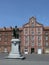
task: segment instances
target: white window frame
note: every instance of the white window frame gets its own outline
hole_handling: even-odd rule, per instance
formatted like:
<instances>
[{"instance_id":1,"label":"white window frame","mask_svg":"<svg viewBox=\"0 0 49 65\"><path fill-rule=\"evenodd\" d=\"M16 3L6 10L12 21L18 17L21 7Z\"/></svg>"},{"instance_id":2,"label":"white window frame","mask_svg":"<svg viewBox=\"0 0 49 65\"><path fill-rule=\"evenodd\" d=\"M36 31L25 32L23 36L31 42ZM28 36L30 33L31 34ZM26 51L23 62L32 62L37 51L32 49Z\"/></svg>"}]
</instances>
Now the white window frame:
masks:
<instances>
[{"instance_id":1,"label":"white window frame","mask_svg":"<svg viewBox=\"0 0 49 65\"><path fill-rule=\"evenodd\" d=\"M46 40L48 40L48 36L46 36Z\"/></svg>"}]
</instances>

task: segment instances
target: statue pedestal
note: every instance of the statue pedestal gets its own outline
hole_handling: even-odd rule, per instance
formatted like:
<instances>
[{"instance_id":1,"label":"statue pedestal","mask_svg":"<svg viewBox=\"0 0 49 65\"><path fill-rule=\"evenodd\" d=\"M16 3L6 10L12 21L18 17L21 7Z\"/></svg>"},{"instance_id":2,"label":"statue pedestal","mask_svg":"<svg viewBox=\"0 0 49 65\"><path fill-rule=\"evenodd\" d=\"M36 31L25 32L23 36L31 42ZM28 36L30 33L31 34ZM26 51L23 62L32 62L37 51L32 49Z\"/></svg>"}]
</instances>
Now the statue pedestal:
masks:
<instances>
[{"instance_id":1,"label":"statue pedestal","mask_svg":"<svg viewBox=\"0 0 49 65\"><path fill-rule=\"evenodd\" d=\"M21 55L20 50L20 40L18 39L12 39L11 42L11 50L9 54L8 58L16 58L21 59L25 57Z\"/></svg>"}]
</instances>

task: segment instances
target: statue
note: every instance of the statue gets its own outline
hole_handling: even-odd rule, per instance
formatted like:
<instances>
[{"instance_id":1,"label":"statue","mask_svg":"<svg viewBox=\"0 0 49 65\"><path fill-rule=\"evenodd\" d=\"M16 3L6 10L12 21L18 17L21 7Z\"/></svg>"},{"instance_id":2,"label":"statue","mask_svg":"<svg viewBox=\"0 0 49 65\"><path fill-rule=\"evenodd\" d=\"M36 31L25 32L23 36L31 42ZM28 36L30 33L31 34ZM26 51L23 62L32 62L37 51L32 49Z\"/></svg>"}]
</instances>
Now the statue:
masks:
<instances>
[{"instance_id":1,"label":"statue","mask_svg":"<svg viewBox=\"0 0 49 65\"><path fill-rule=\"evenodd\" d=\"M19 30L16 25L15 28L13 30L13 37L19 39Z\"/></svg>"},{"instance_id":2,"label":"statue","mask_svg":"<svg viewBox=\"0 0 49 65\"><path fill-rule=\"evenodd\" d=\"M21 59L25 59L25 57L21 55L20 50L20 43L19 34L19 30L16 25L15 28L13 30L13 35L14 39L11 39L11 50L9 54L8 58L14 58L19 59L17 58Z\"/></svg>"}]
</instances>

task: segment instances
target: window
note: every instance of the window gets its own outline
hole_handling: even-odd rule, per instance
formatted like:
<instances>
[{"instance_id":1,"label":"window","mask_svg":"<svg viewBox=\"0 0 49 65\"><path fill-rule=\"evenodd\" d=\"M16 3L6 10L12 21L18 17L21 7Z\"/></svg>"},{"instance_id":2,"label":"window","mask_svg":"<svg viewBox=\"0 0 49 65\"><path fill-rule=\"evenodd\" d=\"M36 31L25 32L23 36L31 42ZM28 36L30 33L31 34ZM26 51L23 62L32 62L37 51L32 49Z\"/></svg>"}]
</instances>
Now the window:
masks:
<instances>
[{"instance_id":1,"label":"window","mask_svg":"<svg viewBox=\"0 0 49 65\"><path fill-rule=\"evenodd\" d=\"M29 43L29 37L27 36L25 36L25 45L28 45Z\"/></svg>"},{"instance_id":2,"label":"window","mask_svg":"<svg viewBox=\"0 0 49 65\"><path fill-rule=\"evenodd\" d=\"M34 23L32 23L32 27L34 27Z\"/></svg>"},{"instance_id":3,"label":"window","mask_svg":"<svg viewBox=\"0 0 49 65\"><path fill-rule=\"evenodd\" d=\"M8 41L8 33L5 33L4 37L4 41Z\"/></svg>"},{"instance_id":4,"label":"window","mask_svg":"<svg viewBox=\"0 0 49 65\"><path fill-rule=\"evenodd\" d=\"M28 54L28 49L24 49L24 53L27 54Z\"/></svg>"},{"instance_id":5,"label":"window","mask_svg":"<svg viewBox=\"0 0 49 65\"><path fill-rule=\"evenodd\" d=\"M27 34L27 31L25 31L25 34Z\"/></svg>"},{"instance_id":6,"label":"window","mask_svg":"<svg viewBox=\"0 0 49 65\"><path fill-rule=\"evenodd\" d=\"M40 28L38 28L38 31L40 31Z\"/></svg>"},{"instance_id":7,"label":"window","mask_svg":"<svg viewBox=\"0 0 49 65\"><path fill-rule=\"evenodd\" d=\"M48 42L46 42L46 46L48 46Z\"/></svg>"},{"instance_id":8,"label":"window","mask_svg":"<svg viewBox=\"0 0 49 65\"><path fill-rule=\"evenodd\" d=\"M25 29L25 34L29 33L28 32L28 29L26 27Z\"/></svg>"},{"instance_id":9,"label":"window","mask_svg":"<svg viewBox=\"0 0 49 65\"><path fill-rule=\"evenodd\" d=\"M24 50L26 51L24 52L28 52L28 48L26 46Z\"/></svg>"},{"instance_id":10,"label":"window","mask_svg":"<svg viewBox=\"0 0 49 65\"><path fill-rule=\"evenodd\" d=\"M1 42L1 38L0 36L0 40Z\"/></svg>"},{"instance_id":11,"label":"window","mask_svg":"<svg viewBox=\"0 0 49 65\"><path fill-rule=\"evenodd\" d=\"M5 45L7 45L7 42L5 42Z\"/></svg>"},{"instance_id":12,"label":"window","mask_svg":"<svg viewBox=\"0 0 49 65\"><path fill-rule=\"evenodd\" d=\"M38 36L38 40L40 41L41 40L41 36Z\"/></svg>"},{"instance_id":13,"label":"window","mask_svg":"<svg viewBox=\"0 0 49 65\"><path fill-rule=\"evenodd\" d=\"M7 52L7 48L6 49L5 47L4 52Z\"/></svg>"},{"instance_id":14,"label":"window","mask_svg":"<svg viewBox=\"0 0 49 65\"><path fill-rule=\"evenodd\" d=\"M44 33L47 35L48 35L48 32Z\"/></svg>"},{"instance_id":15,"label":"window","mask_svg":"<svg viewBox=\"0 0 49 65\"><path fill-rule=\"evenodd\" d=\"M34 29L32 27L30 31L33 36L34 34Z\"/></svg>"},{"instance_id":16,"label":"window","mask_svg":"<svg viewBox=\"0 0 49 65\"><path fill-rule=\"evenodd\" d=\"M31 40L34 40L34 36L33 37L32 35Z\"/></svg>"},{"instance_id":17,"label":"window","mask_svg":"<svg viewBox=\"0 0 49 65\"><path fill-rule=\"evenodd\" d=\"M34 35L34 31L32 31L32 35Z\"/></svg>"},{"instance_id":18,"label":"window","mask_svg":"<svg viewBox=\"0 0 49 65\"><path fill-rule=\"evenodd\" d=\"M5 36L8 36L8 33L5 33Z\"/></svg>"},{"instance_id":19,"label":"window","mask_svg":"<svg viewBox=\"0 0 49 65\"><path fill-rule=\"evenodd\" d=\"M32 46L34 46L34 42L32 42Z\"/></svg>"},{"instance_id":20,"label":"window","mask_svg":"<svg viewBox=\"0 0 49 65\"><path fill-rule=\"evenodd\" d=\"M28 41L28 36L25 36L25 40Z\"/></svg>"},{"instance_id":21,"label":"window","mask_svg":"<svg viewBox=\"0 0 49 65\"><path fill-rule=\"evenodd\" d=\"M38 35L42 34L42 29L41 28L37 28L37 33Z\"/></svg>"},{"instance_id":22,"label":"window","mask_svg":"<svg viewBox=\"0 0 49 65\"><path fill-rule=\"evenodd\" d=\"M28 41L25 41L25 46L28 46L29 45Z\"/></svg>"},{"instance_id":23,"label":"window","mask_svg":"<svg viewBox=\"0 0 49 65\"><path fill-rule=\"evenodd\" d=\"M13 37L13 32L11 34Z\"/></svg>"},{"instance_id":24,"label":"window","mask_svg":"<svg viewBox=\"0 0 49 65\"><path fill-rule=\"evenodd\" d=\"M48 36L46 36L46 40L48 40Z\"/></svg>"},{"instance_id":25,"label":"window","mask_svg":"<svg viewBox=\"0 0 49 65\"><path fill-rule=\"evenodd\" d=\"M38 35L42 34L42 32L41 28L36 28L36 32Z\"/></svg>"},{"instance_id":26,"label":"window","mask_svg":"<svg viewBox=\"0 0 49 65\"><path fill-rule=\"evenodd\" d=\"M0 32L0 38L2 34Z\"/></svg>"},{"instance_id":27,"label":"window","mask_svg":"<svg viewBox=\"0 0 49 65\"><path fill-rule=\"evenodd\" d=\"M4 41L8 41L8 38L4 38Z\"/></svg>"},{"instance_id":28,"label":"window","mask_svg":"<svg viewBox=\"0 0 49 65\"><path fill-rule=\"evenodd\" d=\"M25 40L25 44L27 45L28 44L28 40Z\"/></svg>"},{"instance_id":29,"label":"window","mask_svg":"<svg viewBox=\"0 0 49 65\"><path fill-rule=\"evenodd\" d=\"M38 42L38 46L41 46L41 44L42 43Z\"/></svg>"},{"instance_id":30,"label":"window","mask_svg":"<svg viewBox=\"0 0 49 65\"><path fill-rule=\"evenodd\" d=\"M25 49L25 52L29 51L27 50L29 49Z\"/></svg>"},{"instance_id":31,"label":"window","mask_svg":"<svg viewBox=\"0 0 49 65\"><path fill-rule=\"evenodd\" d=\"M42 32L38 32L38 35L42 34L40 33Z\"/></svg>"}]
</instances>

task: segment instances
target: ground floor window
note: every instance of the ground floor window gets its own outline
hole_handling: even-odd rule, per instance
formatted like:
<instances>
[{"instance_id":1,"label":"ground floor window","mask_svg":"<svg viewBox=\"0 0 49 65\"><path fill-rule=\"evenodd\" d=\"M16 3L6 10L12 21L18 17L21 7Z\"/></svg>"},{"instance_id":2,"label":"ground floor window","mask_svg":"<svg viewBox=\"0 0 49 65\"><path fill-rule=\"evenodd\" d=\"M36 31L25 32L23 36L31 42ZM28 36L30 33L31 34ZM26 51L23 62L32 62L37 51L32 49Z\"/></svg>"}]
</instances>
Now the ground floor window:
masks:
<instances>
[{"instance_id":1,"label":"ground floor window","mask_svg":"<svg viewBox=\"0 0 49 65\"><path fill-rule=\"evenodd\" d=\"M4 52L7 52L7 48L4 48Z\"/></svg>"}]
</instances>

